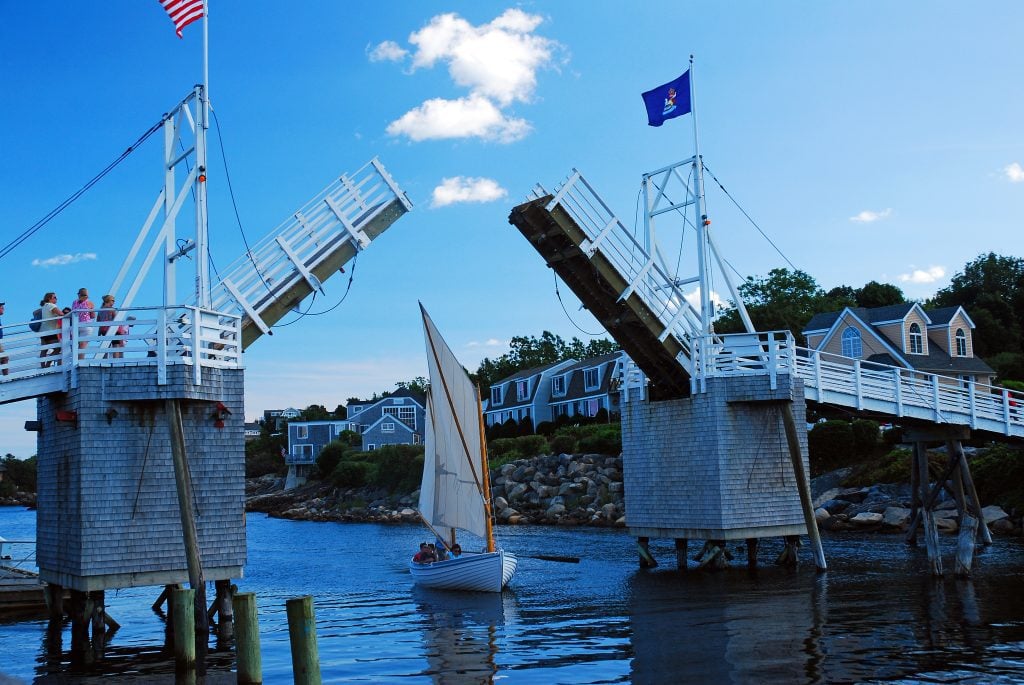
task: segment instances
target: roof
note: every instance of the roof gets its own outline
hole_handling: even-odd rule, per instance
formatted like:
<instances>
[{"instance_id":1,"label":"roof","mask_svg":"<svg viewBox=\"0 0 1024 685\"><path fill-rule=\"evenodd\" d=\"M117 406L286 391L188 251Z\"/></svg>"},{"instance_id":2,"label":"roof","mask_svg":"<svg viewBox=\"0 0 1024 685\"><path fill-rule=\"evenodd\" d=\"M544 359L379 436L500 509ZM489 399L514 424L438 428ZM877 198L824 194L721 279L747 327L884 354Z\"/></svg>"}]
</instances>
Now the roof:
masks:
<instances>
[{"instance_id":1,"label":"roof","mask_svg":"<svg viewBox=\"0 0 1024 685\"><path fill-rule=\"evenodd\" d=\"M564 370L560 375L570 374L565 394L551 397L551 403L555 404L579 400L584 398L601 396L608 393L612 376L611 370L606 370L601 376L598 388L586 389L583 371L593 368L613 365L623 353L621 351L583 360L573 365Z\"/></svg>"},{"instance_id":2,"label":"roof","mask_svg":"<svg viewBox=\"0 0 1024 685\"><path fill-rule=\"evenodd\" d=\"M849 307L838 311L816 314L805 326L802 332L806 334L812 332L830 329L845 312L850 311L865 323L874 324L890 321L899 320L905 317L910 310L919 305L912 302L873 308ZM931 318L930 312L926 315Z\"/></svg>"},{"instance_id":3,"label":"roof","mask_svg":"<svg viewBox=\"0 0 1024 685\"><path fill-rule=\"evenodd\" d=\"M541 374L546 371L552 368L569 361L575 362L575 360L563 360L519 371L503 379L496 382L491 386L501 385L515 380L519 380Z\"/></svg>"}]
</instances>

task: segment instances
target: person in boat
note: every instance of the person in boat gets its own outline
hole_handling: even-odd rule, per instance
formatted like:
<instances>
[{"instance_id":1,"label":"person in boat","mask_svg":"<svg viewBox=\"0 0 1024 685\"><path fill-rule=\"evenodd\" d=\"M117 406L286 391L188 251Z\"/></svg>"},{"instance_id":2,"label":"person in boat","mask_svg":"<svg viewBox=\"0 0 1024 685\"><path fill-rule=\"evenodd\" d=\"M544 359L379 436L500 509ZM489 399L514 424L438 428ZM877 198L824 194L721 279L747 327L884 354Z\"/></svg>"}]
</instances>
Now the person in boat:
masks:
<instances>
[{"instance_id":1,"label":"person in boat","mask_svg":"<svg viewBox=\"0 0 1024 685\"><path fill-rule=\"evenodd\" d=\"M461 557L462 551L461 546L457 543L452 546L451 551L451 558L454 559Z\"/></svg>"},{"instance_id":2,"label":"person in boat","mask_svg":"<svg viewBox=\"0 0 1024 685\"><path fill-rule=\"evenodd\" d=\"M438 561L444 561L448 559L448 553L443 542L440 538L437 538L437 543L432 545L435 551Z\"/></svg>"},{"instance_id":3,"label":"person in boat","mask_svg":"<svg viewBox=\"0 0 1024 685\"><path fill-rule=\"evenodd\" d=\"M427 564L432 563L437 560L435 551L431 549L429 544L423 541L420 545L420 550L411 560L416 563Z\"/></svg>"}]
</instances>

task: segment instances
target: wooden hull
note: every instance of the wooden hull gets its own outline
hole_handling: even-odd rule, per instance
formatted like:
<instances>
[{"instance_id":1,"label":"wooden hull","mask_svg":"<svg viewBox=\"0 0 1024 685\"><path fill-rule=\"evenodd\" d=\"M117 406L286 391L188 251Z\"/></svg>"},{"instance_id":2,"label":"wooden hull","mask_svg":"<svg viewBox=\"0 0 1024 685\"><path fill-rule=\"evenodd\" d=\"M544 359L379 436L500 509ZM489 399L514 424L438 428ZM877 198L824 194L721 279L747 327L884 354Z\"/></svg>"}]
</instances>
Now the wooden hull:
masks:
<instances>
[{"instance_id":1,"label":"wooden hull","mask_svg":"<svg viewBox=\"0 0 1024 685\"><path fill-rule=\"evenodd\" d=\"M409 563L410 572L416 584L423 587L448 590L491 592L500 592L512 578L517 566L517 559L513 554L499 550L493 553L465 554L458 558L429 564Z\"/></svg>"}]
</instances>

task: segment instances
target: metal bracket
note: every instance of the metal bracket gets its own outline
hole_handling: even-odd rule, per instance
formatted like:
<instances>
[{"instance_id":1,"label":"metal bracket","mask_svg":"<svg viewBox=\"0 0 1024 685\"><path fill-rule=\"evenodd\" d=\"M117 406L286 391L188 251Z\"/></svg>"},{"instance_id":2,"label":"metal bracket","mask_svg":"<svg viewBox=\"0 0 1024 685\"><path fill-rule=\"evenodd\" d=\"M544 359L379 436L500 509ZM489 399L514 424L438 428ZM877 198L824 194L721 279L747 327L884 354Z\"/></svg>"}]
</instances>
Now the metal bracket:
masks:
<instances>
[{"instance_id":1,"label":"metal bracket","mask_svg":"<svg viewBox=\"0 0 1024 685\"><path fill-rule=\"evenodd\" d=\"M315 275L311 273L304 263L294 251L289 243L281 236L277 236L275 240L292 263L314 291L318 291L323 293L322 283Z\"/></svg>"},{"instance_id":2,"label":"metal bracket","mask_svg":"<svg viewBox=\"0 0 1024 685\"><path fill-rule=\"evenodd\" d=\"M221 281L224 286L236 301L249 316L250 318L264 334L271 334L271 329L264 321L256 310L246 299L230 279L225 278Z\"/></svg>"}]
</instances>

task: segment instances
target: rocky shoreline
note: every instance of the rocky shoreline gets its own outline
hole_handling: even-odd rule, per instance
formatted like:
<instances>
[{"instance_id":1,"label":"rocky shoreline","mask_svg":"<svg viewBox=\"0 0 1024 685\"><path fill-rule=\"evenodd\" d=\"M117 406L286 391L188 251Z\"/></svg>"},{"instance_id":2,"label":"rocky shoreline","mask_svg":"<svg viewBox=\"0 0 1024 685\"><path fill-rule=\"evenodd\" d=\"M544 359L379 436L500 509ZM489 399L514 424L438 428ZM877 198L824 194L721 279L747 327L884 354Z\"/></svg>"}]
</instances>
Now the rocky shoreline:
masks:
<instances>
[{"instance_id":1,"label":"rocky shoreline","mask_svg":"<svg viewBox=\"0 0 1024 685\"><path fill-rule=\"evenodd\" d=\"M562 454L517 460L491 470L492 493L496 522L507 525L541 525L626 527L626 507L623 496L622 458L591 454L572 455ZM247 482L247 510L295 520L392 523L419 523L415 508L419 491L399 496L368 488L345 489L314 481L284 493L282 477L266 476ZM877 533L902 533L910 526L910 484L877 484L869 487L845 488L840 485L850 472L847 467L812 479L812 498L819 527L826 531L851 531ZM997 505L983 506L984 519L994 534L1021 536L1022 530L1020 513L1011 516ZM955 534L959 528L956 503L943 492L933 513L940 533Z\"/></svg>"}]
</instances>

